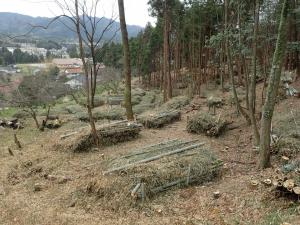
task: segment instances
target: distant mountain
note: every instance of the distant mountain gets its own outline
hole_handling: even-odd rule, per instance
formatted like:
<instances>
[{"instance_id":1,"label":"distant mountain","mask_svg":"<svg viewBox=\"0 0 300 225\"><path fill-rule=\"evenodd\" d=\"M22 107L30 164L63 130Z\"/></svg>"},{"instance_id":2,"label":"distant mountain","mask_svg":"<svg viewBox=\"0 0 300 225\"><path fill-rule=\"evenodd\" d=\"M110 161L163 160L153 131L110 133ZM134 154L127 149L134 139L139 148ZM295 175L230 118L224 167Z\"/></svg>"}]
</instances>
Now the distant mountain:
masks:
<instances>
[{"instance_id":1,"label":"distant mountain","mask_svg":"<svg viewBox=\"0 0 300 225\"><path fill-rule=\"evenodd\" d=\"M35 25L44 26L48 25L53 18L41 17L34 17L13 13L0 12L0 34L22 35L28 32L32 27L31 25ZM57 40L76 39L76 34L65 26L66 25L72 26L72 23L66 18L61 18L50 25L47 29L37 28L32 31L30 35L39 38L55 39ZM128 25L127 28L129 37L135 37L143 28L139 26L132 25ZM112 28L108 31L104 37L104 39L110 39L115 32L119 29L120 24L116 20L113 24ZM99 31L98 35L100 35L102 32L101 28L103 28L109 23L109 19L103 18L99 24ZM115 40L120 41L121 39L121 34L119 30L115 36Z\"/></svg>"}]
</instances>

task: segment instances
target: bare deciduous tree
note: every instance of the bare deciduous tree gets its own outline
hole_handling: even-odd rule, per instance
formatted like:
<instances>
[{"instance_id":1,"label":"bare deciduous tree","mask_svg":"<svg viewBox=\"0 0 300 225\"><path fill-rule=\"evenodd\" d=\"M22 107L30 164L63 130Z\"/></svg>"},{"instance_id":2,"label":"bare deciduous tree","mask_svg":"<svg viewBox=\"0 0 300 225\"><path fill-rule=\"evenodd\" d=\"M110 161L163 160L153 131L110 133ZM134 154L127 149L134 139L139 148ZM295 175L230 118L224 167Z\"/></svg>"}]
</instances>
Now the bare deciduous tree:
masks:
<instances>
[{"instance_id":1,"label":"bare deciduous tree","mask_svg":"<svg viewBox=\"0 0 300 225\"><path fill-rule=\"evenodd\" d=\"M113 14L108 23L104 25L104 27L99 26L101 21L105 19L103 18L105 17L97 18L97 10L99 6L100 0L95 0L89 1L90 5L88 5L88 0L73 0L70 2L63 0L55 0L56 4L60 7L62 14L54 18L59 19L63 17L68 18L71 23L69 24L64 23L65 26L76 33L77 35L79 45L80 57L83 65L83 69L85 77L85 82L86 86L85 89L87 98L85 106L86 106L88 112L91 129L93 136L95 144L98 145L99 143L99 138L97 134L95 123L93 116L92 109L94 106L94 99L96 91L97 79L99 68L96 58L96 52L97 48L100 48L104 41L104 37L107 32L112 29L116 18ZM118 30L117 28L109 39L110 42L115 36ZM91 55L91 61L85 57L89 54Z\"/></svg>"},{"instance_id":2,"label":"bare deciduous tree","mask_svg":"<svg viewBox=\"0 0 300 225\"><path fill-rule=\"evenodd\" d=\"M37 129L43 131L46 125L49 118L51 106L58 98L71 93L71 90L64 84L56 80L56 78L53 74L49 74L49 71L44 71L40 74L33 76L28 76L24 77L17 90L13 94L12 98L10 101L11 104L21 108L32 117L35 122ZM40 123L37 117L37 111L38 107L44 107L46 111L46 115L44 120Z\"/></svg>"}]
</instances>

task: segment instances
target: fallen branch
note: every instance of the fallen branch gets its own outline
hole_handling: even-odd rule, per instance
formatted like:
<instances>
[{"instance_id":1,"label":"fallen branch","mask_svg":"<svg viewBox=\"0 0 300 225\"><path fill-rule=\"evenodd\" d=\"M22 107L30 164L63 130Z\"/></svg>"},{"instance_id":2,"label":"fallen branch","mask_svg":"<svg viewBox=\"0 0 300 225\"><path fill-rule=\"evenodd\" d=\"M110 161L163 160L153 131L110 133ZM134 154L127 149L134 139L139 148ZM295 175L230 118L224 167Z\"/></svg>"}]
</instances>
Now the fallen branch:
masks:
<instances>
[{"instance_id":1,"label":"fallen branch","mask_svg":"<svg viewBox=\"0 0 300 225\"><path fill-rule=\"evenodd\" d=\"M60 139L64 139L74 135L78 133L79 132L74 132L64 135L60 136Z\"/></svg>"}]
</instances>

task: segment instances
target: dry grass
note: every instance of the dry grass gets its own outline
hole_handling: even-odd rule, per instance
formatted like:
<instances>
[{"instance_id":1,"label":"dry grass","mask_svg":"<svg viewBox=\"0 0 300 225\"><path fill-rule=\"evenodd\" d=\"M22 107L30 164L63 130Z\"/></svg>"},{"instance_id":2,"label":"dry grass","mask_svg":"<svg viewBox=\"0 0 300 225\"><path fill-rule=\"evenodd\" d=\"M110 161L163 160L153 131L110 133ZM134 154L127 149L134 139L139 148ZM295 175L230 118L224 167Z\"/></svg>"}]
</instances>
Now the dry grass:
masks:
<instances>
[{"instance_id":1,"label":"dry grass","mask_svg":"<svg viewBox=\"0 0 300 225\"><path fill-rule=\"evenodd\" d=\"M188 151L163 157L157 160L134 165L140 161L186 147L192 146L196 142L186 142L173 140L175 141L166 142L153 146L154 145L133 151L128 151L130 153L108 161L105 165L106 170L110 171L128 164L133 164L130 167L117 170L106 175L102 176L101 180L95 179L84 185L81 189L76 192L77 196L76 200L79 204L83 204L84 200L88 197L94 197L99 204L105 204L108 209L115 211L125 210L135 206L140 206L142 196L144 195L147 200L147 204L152 204L149 200L157 197L160 192L171 190L178 188L185 188L190 185L198 185L210 181L218 175L221 168L222 164L211 151L198 147ZM144 193L139 185L135 197L131 196L131 192L135 187L142 183L146 186Z\"/></svg>"},{"instance_id":2,"label":"dry grass","mask_svg":"<svg viewBox=\"0 0 300 225\"><path fill-rule=\"evenodd\" d=\"M282 198L278 199L272 194L271 189L263 185L253 188L249 183L253 177L260 179L274 173L272 169L258 172L254 163L257 159L257 154L253 151L251 140L252 133L251 128L246 125L243 119L234 116L234 109L225 105L222 109L222 115L226 115L226 119L234 119L236 125L240 125L239 129L228 131L217 139L209 138L203 135L194 135L186 132L186 117L191 115L183 114L182 121L178 122L175 127L166 127L160 130L142 130L140 137L141 138L86 153L78 154L62 151L53 151L52 147L54 140L69 130L73 131L85 124L75 120L71 120L56 131L47 130L43 133L36 131L32 120L28 120L24 130L20 130L19 137L24 146L21 152L15 150L11 130L0 130L1 149L0 154L0 224L35 225L65 224L100 225L171 224L194 224L229 225L278 224L285 222L297 225L300 219L299 203ZM83 193L90 183L97 182L101 185L103 177L102 173L107 169L107 160L127 154L132 149L179 137L186 140L196 139L206 142L209 147L218 157L224 161L224 166L222 179L207 183L201 186L193 186L181 189L172 190L158 195L142 207L135 207L124 210L120 209L118 213L99 200L96 195ZM300 106L296 99L288 99L277 106L276 112L284 114L290 108L290 103L293 103L293 110ZM56 180L45 179L45 174L70 177L70 180L65 183L60 183ZM8 182L7 176L11 171L13 176L20 177L20 182L14 185ZM34 192L33 188L36 183L43 185L43 189L39 192ZM6 149L7 145L12 148L16 156L10 156ZM221 192L220 198L214 199L213 194L216 190ZM32 166L23 168L23 162L32 161ZM199 99L199 105L205 105L205 100ZM273 160L272 165L276 168L277 162ZM38 172L40 167L43 172ZM78 197L82 200L77 202Z\"/></svg>"}]
</instances>

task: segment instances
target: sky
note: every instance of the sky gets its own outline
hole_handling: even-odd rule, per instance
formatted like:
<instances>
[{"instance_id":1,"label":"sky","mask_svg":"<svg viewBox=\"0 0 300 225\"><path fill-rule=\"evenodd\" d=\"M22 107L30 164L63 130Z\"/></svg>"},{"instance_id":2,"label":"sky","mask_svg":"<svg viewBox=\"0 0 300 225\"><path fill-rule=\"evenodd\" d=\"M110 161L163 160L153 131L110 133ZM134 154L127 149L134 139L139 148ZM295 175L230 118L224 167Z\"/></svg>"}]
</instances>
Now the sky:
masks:
<instances>
[{"instance_id":1,"label":"sky","mask_svg":"<svg viewBox=\"0 0 300 225\"><path fill-rule=\"evenodd\" d=\"M53 17L60 14L61 10L54 2L54 0L0 0L1 3L0 12L11 12L38 17L36 16L47 17ZM126 19L127 24L134 25L145 26L147 22L155 23L155 19L149 16L147 1L149 0L124 0ZM97 10L99 18L104 15L110 19L113 12L116 16L118 13L117 0L100 0L99 9ZM74 0L64 0L71 3ZM96 0L86 0L90 3ZM58 1L64 1L60 0Z\"/></svg>"}]
</instances>

